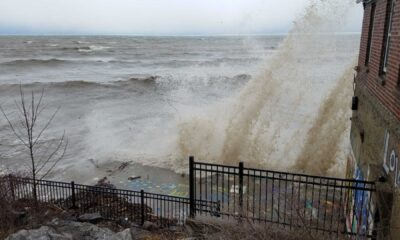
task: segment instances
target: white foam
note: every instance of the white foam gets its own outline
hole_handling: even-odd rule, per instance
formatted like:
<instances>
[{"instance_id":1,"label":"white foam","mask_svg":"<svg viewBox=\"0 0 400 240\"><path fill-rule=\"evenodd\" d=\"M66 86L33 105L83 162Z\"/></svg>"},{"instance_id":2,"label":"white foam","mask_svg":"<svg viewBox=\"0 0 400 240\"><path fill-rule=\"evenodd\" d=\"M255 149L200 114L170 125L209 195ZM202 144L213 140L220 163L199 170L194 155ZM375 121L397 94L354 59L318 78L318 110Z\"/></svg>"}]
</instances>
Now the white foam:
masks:
<instances>
[{"instance_id":1,"label":"white foam","mask_svg":"<svg viewBox=\"0 0 400 240\"><path fill-rule=\"evenodd\" d=\"M348 0L325 1L319 0L313 0L302 16L298 18L289 34L274 56L267 62L263 71L246 85L242 90L231 102L219 104L205 109L206 114L195 114L179 124L179 134L174 166L175 170L186 170L186 159L188 155L193 155L199 160L236 165L239 160L251 165L284 170L294 169L307 140L309 131L318 117L319 109L327 95L331 92L346 70L351 67L357 52L357 47L348 51L335 51L342 48L343 36L334 33L339 31L348 12L355 5L354 1ZM337 129L332 128L324 131L327 136ZM328 168L324 173L317 174L332 173ZM337 153L337 158L342 158Z\"/></svg>"}]
</instances>

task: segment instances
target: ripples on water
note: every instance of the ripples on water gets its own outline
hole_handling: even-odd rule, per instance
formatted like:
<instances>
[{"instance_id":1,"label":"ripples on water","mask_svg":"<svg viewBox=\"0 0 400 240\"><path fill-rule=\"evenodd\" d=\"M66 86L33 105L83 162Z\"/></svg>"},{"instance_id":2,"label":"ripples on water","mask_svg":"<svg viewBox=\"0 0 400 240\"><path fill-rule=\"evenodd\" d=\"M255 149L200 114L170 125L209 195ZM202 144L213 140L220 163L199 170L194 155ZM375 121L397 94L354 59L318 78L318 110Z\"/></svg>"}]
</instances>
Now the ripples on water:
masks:
<instances>
[{"instance_id":1,"label":"ripples on water","mask_svg":"<svg viewBox=\"0 0 400 240\"><path fill-rule=\"evenodd\" d=\"M233 37L53 37L46 37L0 37L0 104L11 113L14 109L13 101L18 98L19 83L27 91L40 91L43 87L46 91L44 101L48 104L49 112L59 106L62 108L54 121L46 137L50 137L65 130L69 139L69 145L67 154L59 169L79 170L76 174L90 176L93 161L102 164L117 161L130 161L169 168L176 168L171 162L179 136L178 125L189 116L203 112L212 104L227 102L264 68L265 62L276 52L283 40L283 36ZM21 168L20 162L26 158L7 128L5 120L0 117L0 157L2 168ZM342 66L354 53L358 40L358 36L346 36L339 37L334 57L320 58L320 69L327 69L336 66ZM321 84L334 80L328 73L320 73ZM280 110L285 114L285 105ZM306 57L298 61L307 61Z\"/></svg>"}]
</instances>

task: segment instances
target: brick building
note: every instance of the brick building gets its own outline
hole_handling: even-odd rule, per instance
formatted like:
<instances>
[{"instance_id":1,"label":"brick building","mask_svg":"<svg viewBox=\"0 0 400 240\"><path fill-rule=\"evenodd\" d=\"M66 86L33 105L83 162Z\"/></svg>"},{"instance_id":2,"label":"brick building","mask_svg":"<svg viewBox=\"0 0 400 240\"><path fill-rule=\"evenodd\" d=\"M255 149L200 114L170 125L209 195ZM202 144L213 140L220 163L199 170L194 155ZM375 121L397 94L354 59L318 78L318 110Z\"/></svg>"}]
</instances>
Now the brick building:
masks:
<instances>
[{"instance_id":1,"label":"brick building","mask_svg":"<svg viewBox=\"0 0 400 240\"><path fill-rule=\"evenodd\" d=\"M388 239L390 234L393 239L400 239L400 165L398 161L400 154L400 0L358 0L363 3L364 11L358 66L356 68L355 88L352 107L353 111L351 135L351 140L353 155L349 161L347 171L350 177L372 181L376 181L377 185L376 199L373 200L374 206L370 216L371 220L375 219L375 229L381 230L379 239Z\"/></svg>"}]
</instances>

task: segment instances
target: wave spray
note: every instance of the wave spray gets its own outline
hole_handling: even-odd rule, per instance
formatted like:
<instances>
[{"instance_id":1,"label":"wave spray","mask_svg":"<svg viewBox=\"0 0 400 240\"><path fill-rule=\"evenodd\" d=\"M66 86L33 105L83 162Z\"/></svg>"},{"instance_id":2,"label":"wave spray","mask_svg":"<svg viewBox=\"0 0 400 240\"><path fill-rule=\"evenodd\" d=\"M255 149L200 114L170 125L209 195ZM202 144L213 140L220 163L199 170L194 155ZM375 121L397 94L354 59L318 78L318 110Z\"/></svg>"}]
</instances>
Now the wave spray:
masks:
<instances>
[{"instance_id":1,"label":"wave spray","mask_svg":"<svg viewBox=\"0 0 400 240\"><path fill-rule=\"evenodd\" d=\"M352 69L358 48L351 45L345 54L336 54L335 49L342 44L346 36L334 33L340 31L350 9L355 4L353 0L311 0L305 11L297 20L286 38L258 75L249 81L237 95L187 118L179 123L178 155L173 167L177 170L186 169L186 157L193 154L197 160L234 165L243 160L247 166L260 167L281 170L294 170L315 174L342 175L342 167L348 155L348 140L350 109L348 105L352 90Z\"/></svg>"}]
</instances>

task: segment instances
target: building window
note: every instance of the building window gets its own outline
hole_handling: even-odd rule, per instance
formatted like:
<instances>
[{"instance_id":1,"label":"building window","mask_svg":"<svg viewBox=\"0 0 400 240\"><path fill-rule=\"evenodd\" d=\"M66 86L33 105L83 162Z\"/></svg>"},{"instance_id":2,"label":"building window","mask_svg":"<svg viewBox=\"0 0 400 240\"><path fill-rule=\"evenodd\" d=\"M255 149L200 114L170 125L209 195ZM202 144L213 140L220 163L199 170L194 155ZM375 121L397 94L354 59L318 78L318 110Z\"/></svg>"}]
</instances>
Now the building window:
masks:
<instances>
[{"instance_id":1,"label":"building window","mask_svg":"<svg viewBox=\"0 0 400 240\"><path fill-rule=\"evenodd\" d=\"M386 16L385 29L384 42L382 58L381 65L381 73L383 73L383 74L387 72L388 59L390 44L391 39L392 21L394 9L394 5L395 1L394 0L390 0L389 2L388 0L388 7Z\"/></svg>"},{"instance_id":2,"label":"building window","mask_svg":"<svg viewBox=\"0 0 400 240\"><path fill-rule=\"evenodd\" d=\"M374 19L375 15L376 3L373 3L371 7L370 20L369 25L369 29L367 42L366 57L365 61L365 65L368 65L370 59L371 53L371 48L372 38L374 27Z\"/></svg>"},{"instance_id":3,"label":"building window","mask_svg":"<svg viewBox=\"0 0 400 240\"><path fill-rule=\"evenodd\" d=\"M398 77L397 81L397 85L400 89L400 65L399 63L398 72Z\"/></svg>"}]
</instances>

